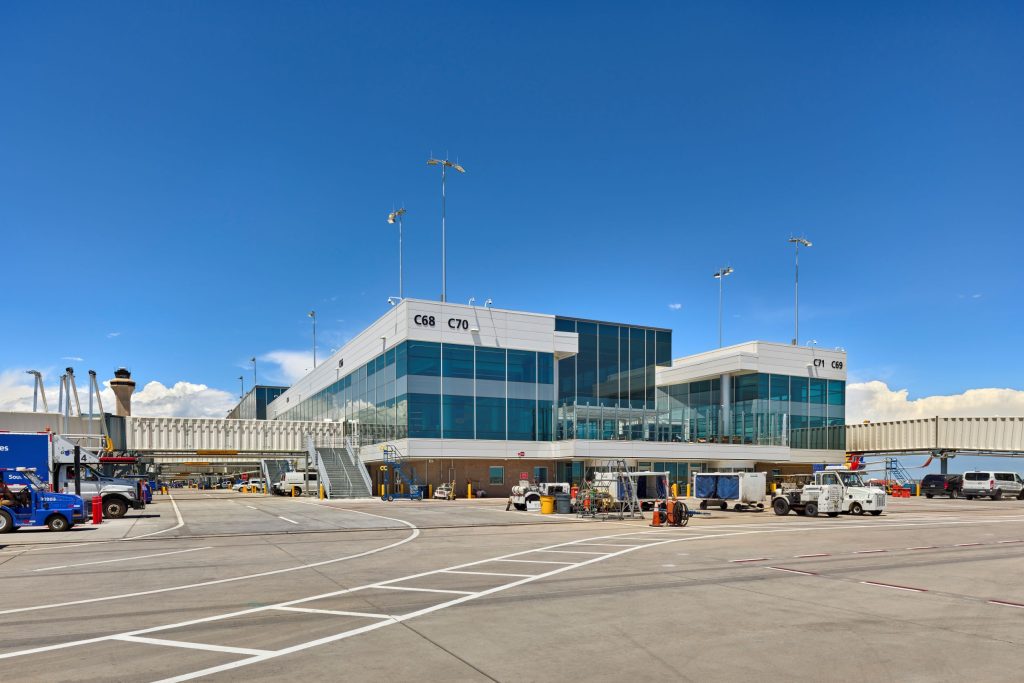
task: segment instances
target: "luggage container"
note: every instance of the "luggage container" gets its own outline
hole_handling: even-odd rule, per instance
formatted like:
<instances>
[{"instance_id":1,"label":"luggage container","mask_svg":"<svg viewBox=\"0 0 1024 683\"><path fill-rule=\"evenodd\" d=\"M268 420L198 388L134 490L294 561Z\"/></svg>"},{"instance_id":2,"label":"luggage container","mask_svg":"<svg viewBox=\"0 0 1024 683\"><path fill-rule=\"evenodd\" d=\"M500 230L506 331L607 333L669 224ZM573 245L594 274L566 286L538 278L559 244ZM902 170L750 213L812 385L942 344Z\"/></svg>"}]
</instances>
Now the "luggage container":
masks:
<instances>
[{"instance_id":1,"label":"luggage container","mask_svg":"<svg viewBox=\"0 0 1024 683\"><path fill-rule=\"evenodd\" d=\"M722 510L727 510L731 502L735 511L751 508L763 510L766 493L766 475L762 472L735 472L733 473L698 473L694 475L694 497L700 499L699 508L704 510L711 506L717 506Z\"/></svg>"}]
</instances>

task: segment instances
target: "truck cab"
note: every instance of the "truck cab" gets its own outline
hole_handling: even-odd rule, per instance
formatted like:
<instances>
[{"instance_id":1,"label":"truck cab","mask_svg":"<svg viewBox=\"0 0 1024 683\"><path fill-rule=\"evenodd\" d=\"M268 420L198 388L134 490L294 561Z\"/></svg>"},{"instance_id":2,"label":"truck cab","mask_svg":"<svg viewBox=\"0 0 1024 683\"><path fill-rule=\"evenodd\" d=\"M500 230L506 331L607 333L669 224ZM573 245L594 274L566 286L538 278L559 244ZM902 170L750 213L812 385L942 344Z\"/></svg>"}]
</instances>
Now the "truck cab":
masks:
<instances>
[{"instance_id":1,"label":"truck cab","mask_svg":"<svg viewBox=\"0 0 1024 683\"><path fill-rule=\"evenodd\" d=\"M11 532L23 526L46 526L53 531L66 531L72 528L76 522L85 521L84 501L79 496L49 492L45 483L32 471L22 471L7 469L0 469L0 533Z\"/></svg>"},{"instance_id":2,"label":"truck cab","mask_svg":"<svg viewBox=\"0 0 1024 683\"><path fill-rule=\"evenodd\" d=\"M772 504L773 511L778 515L785 515L792 511L809 516L817 516L820 511L834 517L840 513L880 515L885 510L886 496L884 489L867 485L859 472L843 468L829 469L815 472L813 481L799 488L782 488L773 495Z\"/></svg>"},{"instance_id":3,"label":"truck cab","mask_svg":"<svg viewBox=\"0 0 1024 683\"><path fill-rule=\"evenodd\" d=\"M145 507L144 499L140 493L140 485L129 480L119 479L104 476L88 465L82 464L80 468L80 494L83 499L90 500L96 496L101 497L104 518L123 518L129 509L141 509ZM57 468L56 490L66 494L75 494L75 466L71 464L60 464Z\"/></svg>"}]
</instances>

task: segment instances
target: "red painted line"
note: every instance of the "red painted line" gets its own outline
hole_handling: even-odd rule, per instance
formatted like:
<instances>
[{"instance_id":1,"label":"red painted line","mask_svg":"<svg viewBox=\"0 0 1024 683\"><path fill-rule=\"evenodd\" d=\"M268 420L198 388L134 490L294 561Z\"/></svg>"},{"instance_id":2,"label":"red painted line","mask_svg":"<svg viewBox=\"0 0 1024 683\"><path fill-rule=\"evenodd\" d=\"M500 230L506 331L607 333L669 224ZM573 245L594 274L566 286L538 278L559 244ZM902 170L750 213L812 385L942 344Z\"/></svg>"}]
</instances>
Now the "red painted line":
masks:
<instances>
[{"instance_id":1,"label":"red painted line","mask_svg":"<svg viewBox=\"0 0 1024 683\"><path fill-rule=\"evenodd\" d=\"M829 557L831 554L823 553L819 553L817 554L808 554L793 556L796 558L808 558L825 557Z\"/></svg>"},{"instance_id":2,"label":"red painted line","mask_svg":"<svg viewBox=\"0 0 1024 683\"><path fill-rule=\"evenodd\" d=\"M853 554L868 554L888 552L884 549L875 549L873 550L868 550L854 551Z\"/></svg>"},{"instance_id":3,"label":"red painted line","mask_svg":"<svg viewBox=\"0 0 1024 683\"><path fill-rule=\"evenodd\" d=\"M1024 609L1024 604L1006 601L996 600L989 600L988 603L997 605L1017 608Z\"/></svg>"},{"instance_id":4,"label":"red painted line","mask_svg":"<svg viewBox=\"0 0 1024 683\"><path fill-rule=\"evenodd\" d=\"M907 550L916 550L935 549L939 547L937 546L919 546L915 547L909 547L905 549Z\"/></svg>"},{"instance_id":5,"label":"red painted line","mask_svg":"<svg viewBox=\"0 0 1024 683\"><path fill-rule=\"evenodd\" d=\"M927 592L927 589L923 589L904 586L868 581L861 581L860 583L873 586L893 589L920 593Z\"/></svg>"},{"instance_id":6,"label":"red painted line","mask_svg":"<svg viewBox=\"0 0 1024 683\"><path fill-rule=\"evenodd\" d=\"M982 544L983 543L976 542L974 543L970 543L954 544L953 548L954 547L964 547L981 546Z\"/></svg>"},{"instance_id":7,"label":"red painted line","mask_svg":"<svg viewBox=\"0 0 1024 683\"><path fill-rule=\"evenodd\" d=\"M761 557L759 558L748 558L742 559L730 560L731 563L743 563L748 562L765 561L771 558Z\"/></svg>"},{"instance_id":8,"label":"red painted line","mask_svg":"<svg viewBox=\"0 0 1024 683\"><path fill-rule=\"evenodd\" d=\"M767 569L803 575L813 576L817 576L818 574L814 572L793 569L781 567L774 567L768 566Z\"/></svg>"}]
</instances>

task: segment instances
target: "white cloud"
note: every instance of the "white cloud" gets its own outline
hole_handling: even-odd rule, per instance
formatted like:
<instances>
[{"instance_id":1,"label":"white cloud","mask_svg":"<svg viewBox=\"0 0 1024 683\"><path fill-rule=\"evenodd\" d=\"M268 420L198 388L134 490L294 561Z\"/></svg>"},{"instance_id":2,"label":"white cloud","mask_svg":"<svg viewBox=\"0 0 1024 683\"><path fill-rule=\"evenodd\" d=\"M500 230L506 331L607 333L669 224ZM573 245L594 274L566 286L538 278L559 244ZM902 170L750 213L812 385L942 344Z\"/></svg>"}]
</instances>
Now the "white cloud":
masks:
<instances>
[{"instance_id":1,"label":"white cloud","mask_svg":"<svg viewBox=\"0 0 1024 683\"><path fill-rule=\"evenodd\" d=\"M156 381L151 381L132 395L131 406L133 415L151 417L212 417L223 418L238 402L238 397L227 391L211 388L204 384L197 384L180 380L170 387ZM105 410L112 412L114 404L114 393L107 387L101 392Z\"/></svg>"},{"instance_id":2,"label":"white cloud","mask_svg":"<svg viewBox=\"0 0 1024 683\"><path fill-rule=\"evenodd\" d=\"M681 309L683 304L679 303L670 303L669 305L668 303L668 308L676 311Z\"/></svg>"},{"instance_id":3,"label":"white cloud","mask_svg":"<svg viewBox=\"0 0 1024 683\"><path fill-rule=\"evenodd\" d=\"M110 332L106 334L107 338L113 338L117 337L121 335L121 331L113 331L115 332Z\"/></svg>"},{"instance_id":4,"label":"white cloud","mask_svg":"<svg viewBox=\"0 0 1024 683\"><path fill-rule=\"evenodd\" d=\"M157 417L172 416L205 417L223 417L239 401L233 393L211 388L206 385L180 381L169 387L153 380L132 396L132 415ZM32 411L33 379L20 370L0 370L0 411ZM56 384L44 386L50 411L56 412L59 391ZM113 412L115 403L113 393L106 382L100 396L106 412ZM80 386L79 392L84 410L87 404L88 388Z\"/></svg>"},{"instance_id":5,"label":"white cloud","mask_svg":"<svg viewBox=\"0 0 1024 683\"><path fill-rule=\"evenodd\" d=\"M278 350L269 352L259 357L260 361L267 361L277 365L279 369L279 376L283 378L287 384L291 384L307 374L313 366L313 357L311 351L298 351Z\"/></svg>"},{"instance_id":6,"label":"white cloud","mask_svg":"<svg viewBox=\"0 0 1024 683\"><path fill-rule=\"evenodd\" d=\"M81 357L73 356L66 356L61 358L63 360L77 362L81 362L85 360Z\"/></svg>"},{"instance_id":7,"label":"white cloud","mask_svg":"<svg viewBox=\"0 0 1024 683\"><path fill-rule=\"evenodd\" d=\"M908 389L893 390L884 382L876 380L860 383L852 383L847 386L846 424L855 424L867 419L874 422L944 416L969 417L1024 416L1024 391L1007 388L981 388L968 390L960 394L928 396L910 400Z\"/></svg>"}]
</instances>

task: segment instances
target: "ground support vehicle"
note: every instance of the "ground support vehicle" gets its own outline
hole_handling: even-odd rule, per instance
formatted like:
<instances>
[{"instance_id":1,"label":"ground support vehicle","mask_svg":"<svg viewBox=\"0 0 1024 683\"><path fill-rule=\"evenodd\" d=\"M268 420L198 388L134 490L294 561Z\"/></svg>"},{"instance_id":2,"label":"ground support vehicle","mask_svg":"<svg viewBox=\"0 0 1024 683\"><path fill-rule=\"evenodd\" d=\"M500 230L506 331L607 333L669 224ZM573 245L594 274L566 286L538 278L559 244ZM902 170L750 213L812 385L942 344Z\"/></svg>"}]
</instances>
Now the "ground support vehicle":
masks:
<instances>
[{"instance_id":1,"label":"ground support vehicle","mask_svg":"<svg viewBox=\"0 0 1024 683\"><path fill-rule=\"evenodd\" d=\"M859 473L840 468L815 472L813 482L797 488L783 488L776 491L772 498L772 509L778 516L787 515L791 510L804 515L814 517L823 512L832 518L841 513L879 515L885 510L886 496L884 489L865 485Z\"/></svg>"},{"instance_id":2,"label":"ground support vehicle","mask_svg":"<svg viewBox=\"0 0 1024 683\"><path fill-rule=\"evenodd\" d=\"M286 472L282 474L280 479L271 485L271 492L276 495L292 495L296 496L316 494L319 490L319 484L318 473L314 470L310 470L306 472L295 471Z\"/></svg>"},{"instance_id":3,"label":"ground support vehicle","mask_svg":"<svg viewBox=\"0 0 1024 683\"><path fill-rule=\"evenodd\" d=\"M952 499L960 497L963 484L963 479L962 475L954 474L928 474L920 481L920 494L930 499L936 496L947 496Z\"/></svg>"},{"instance_id":4,"label":"ground support vehicle","mask_svg":"<svg viewBox=\"0 0 1024 683\"><path fill-rule=\"evenodd\" d=\"M145 505L145 492L142 482L104 476L98 470L101 463L100 456L86 448L78 447L78 475L76 483L75 453L76 445L62 436L46 432L36 433L0 433L0 466L12 469L31 469L44 484L58 493L78 495L86 501L98 495L102 500L103 517L108 518L119 518L124 516L129 509L143 509Z\"/></svg>"},{"instance_id":5,"label":"ground support vehicle","mask_svg":"<svg viewBox=\"0 0 1024 683\"><path fill-rule=\"evenodd\" d=\"M766 475L762 472L735 472L731 473L698 473L694 475L694 497L701 499L699 506L701 510L716 506L723 510L727 510L731 501L735 510L741 510L751 508L763 510L766 493Z\"/></svg>"},{"instance_id":6,"label":"ground support vehicle","mask_svg":"<svg viewBox=\"0 0 1024 683\"><path fill-rule=\"evenodd\" d=\"M434 499L450 500L455 500L456 498L454 482L441 483L434 491L433 496Z\"/></svg>"},{"instance_id":7,"label":"ground support vehicle","mask_svg":"<svg viewBox=\"0 0 1024 683\"><path fill-rule=\"evenodd\" d=\"M514 508L519 511L531 511L540 509L540 496L553 496L557 494L570 494L570 485L566 483L532 483L527 480L523 480L518 484L513 486L506 510Z\"/></svg>"},{"instance_id":8,"label":"ground support vehicle","mask_svg":"<svg viewBox=\"0 0 1024 683\"><path fill-rule=\"evenodd\" d=\"M987 497L993 500L999 500L1004 497L1013 497L1024 500L1024 480L1019 474L1012 472L986 471L964 472L962 490L963 496L969 500L982 497Z\"/></svg>"},{"instance_id":9,"label":"ground support vehicle","mask_svg":"<svg viewBox=\"0 0 1024 683\"><path fill-rule=\"evenodd\" d=\"M11 532L23 526L46 526L52 531L66 531L71 529L76 522L85 520L84 501L79 496L49 492L45 483L32 472L6 469L0 469L0 533Z\"/></svg>"}]
</instances>

